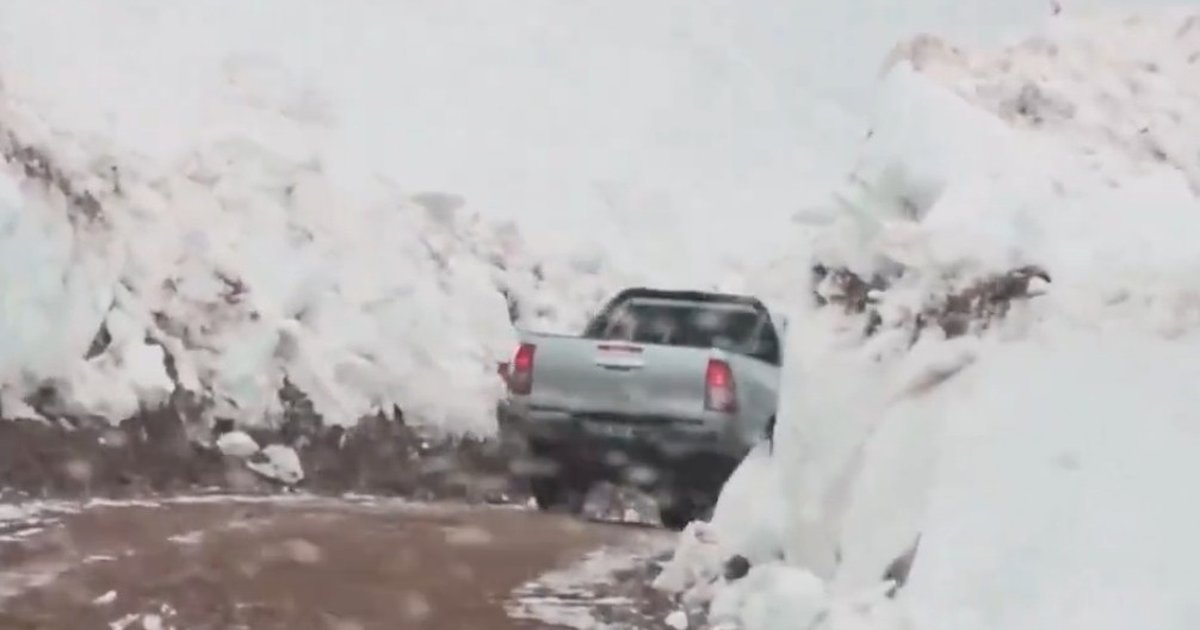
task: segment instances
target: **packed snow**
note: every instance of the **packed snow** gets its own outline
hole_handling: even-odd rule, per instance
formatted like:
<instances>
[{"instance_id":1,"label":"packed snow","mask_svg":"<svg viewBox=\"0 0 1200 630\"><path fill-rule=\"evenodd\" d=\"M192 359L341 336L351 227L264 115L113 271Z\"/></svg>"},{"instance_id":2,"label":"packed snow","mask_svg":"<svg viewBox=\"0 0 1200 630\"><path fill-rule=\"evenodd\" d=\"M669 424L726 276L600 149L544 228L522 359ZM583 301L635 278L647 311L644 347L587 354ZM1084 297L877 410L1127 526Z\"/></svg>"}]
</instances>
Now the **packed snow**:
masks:
<instances>
[{"instance_id":1,"label":"packed snow","mask_svg":"<svg viewBox=\"0 0 1200 630\"><path fill-rule=\"evenodd\" d=\"M750 510L740 523L692 524L668 570L694 579L659 585L711 602L711 619L744 628L897 628L975 630L1194 628L1200 621L1195 532L1200 518L1183 480L1195 478L1200 337L1200 205L1195 148L1200 17L1194 10L1089 14L1067 11L1018 44L979 51L925 35L896 48L882 82L873 126L845 188L825 213L812 214L793 262L848 269L863 278L884 277L887 287L871 291L866 304L876 321L834 305L798 300L790 315L781 410L770 467L750 457L739 471L757 482L730 481L721 503L779 505L783 527L775 539L785 560L755 564L747 576L730 582L717 565L747 547L746 531L771 532L776 514ZM946 335L935 317L948 298L990 277L1032 264L1048 273L995 321L974 321L961 336ZM838 285L829 276L815 289L827 299L838 298ZM912 560L903 585L897 567Z\"/></svg>"}]
</instances>

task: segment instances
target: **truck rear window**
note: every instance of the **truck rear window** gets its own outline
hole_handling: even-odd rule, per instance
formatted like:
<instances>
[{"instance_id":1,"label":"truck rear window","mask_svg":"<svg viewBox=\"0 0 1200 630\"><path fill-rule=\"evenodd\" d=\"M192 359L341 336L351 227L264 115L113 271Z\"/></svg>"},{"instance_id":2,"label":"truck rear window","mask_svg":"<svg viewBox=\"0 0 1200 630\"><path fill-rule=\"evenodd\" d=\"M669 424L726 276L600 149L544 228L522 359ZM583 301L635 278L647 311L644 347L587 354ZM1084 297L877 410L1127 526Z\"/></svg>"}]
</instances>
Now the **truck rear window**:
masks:
<instances>
[{"instance_id":1,"label":"truck rear window","mask_svg":"<svg viewBox=\"0 0 1200 630\"><path fill-rule=\"evenodd\" d=\"M592 338L652 344L701 348L717 348L748 355L773 363L778 363L778 340L768 319L753 309L738 305L716 304L700 304L663 300L631 300L615 309L598 328L589 331Z\"/></svg>"}]
</instances>

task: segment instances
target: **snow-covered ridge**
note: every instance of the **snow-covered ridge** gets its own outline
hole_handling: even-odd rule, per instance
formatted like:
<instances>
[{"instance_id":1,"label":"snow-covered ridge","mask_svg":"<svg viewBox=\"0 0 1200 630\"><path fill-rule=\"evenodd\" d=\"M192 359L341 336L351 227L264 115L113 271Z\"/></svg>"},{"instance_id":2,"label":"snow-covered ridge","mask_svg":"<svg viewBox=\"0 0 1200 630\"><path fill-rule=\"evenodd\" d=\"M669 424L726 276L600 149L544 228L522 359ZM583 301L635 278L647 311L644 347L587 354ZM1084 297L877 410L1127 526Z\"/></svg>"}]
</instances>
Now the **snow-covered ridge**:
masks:
<instances>
[{"instance_id":1,"label":"snow-covered ridge","mask_svg":"<svg viewBox=\"0 0 1200 630\"><path fill-rule=\"evenodd\" d=\"M251 423L269 420L280 411L277 393L285 377L307 394L328 424L350 424L367 414L399 407L413 420L457 431L489 433L499 386L494 364L506 358L513 344L510 314L534 324L572 326L612 287L598 280L604 261L534 259L514 226L487 223L447 194L405 195L382 178L366 189L344 190L327 176L313 141L321 133L321 118L303 115L303 91L282 89L273 101L260 94L247 105L257 116L261 138L241 127L214 136L174 164L146 163L105 140L56 131L15 98L0 91L0 129L4 130L6 167L0 185L0 271L5 299L0 314L0 383L6 416L36 415L24 401L39 390L42 411L122 420L146 406L162 405L177 386L208 400L208 414Z\"/></svg>"}]
</instances>

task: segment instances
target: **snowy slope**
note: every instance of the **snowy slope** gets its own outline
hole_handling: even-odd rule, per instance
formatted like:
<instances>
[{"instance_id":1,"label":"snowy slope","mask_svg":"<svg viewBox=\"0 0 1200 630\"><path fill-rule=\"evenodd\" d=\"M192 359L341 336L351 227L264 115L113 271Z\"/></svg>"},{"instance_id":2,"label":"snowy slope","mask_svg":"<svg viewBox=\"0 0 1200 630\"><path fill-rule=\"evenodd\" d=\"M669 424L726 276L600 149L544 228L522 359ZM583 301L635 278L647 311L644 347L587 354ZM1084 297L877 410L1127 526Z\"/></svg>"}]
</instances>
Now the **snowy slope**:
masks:
<instances>
[{"instance_id":1,"label":"snowy slope","mask_svg":"<svg viewBox=\"0 0 1200 630\"><path fill-rule=\"evenodd\" d=\"M1200 556L1193 534L1200 518L1183 479L1195 478L1197 351L1200 347L1200 200L1196 186L1199 67L1200 35L1194 10L1060 16L1017 46L980 52L926 36L899 47L883 85L872 130L846 186L792 263L819 263L886 278L887 287L870 295L863 315L801 302L792 314L775 468L756 488L775 479L793 480L777 498L786 514L779 542L791 568L762 566L738 586L719 591L712 611L759 629L788 610L832 627L905 627L938 629L1193 628L1200 620L1194 567ZM993 276L1028 265L1044 268L1051 281L1034 281L997 321L974 317L963 336L947 338L946 301ZM895 604L874 595L891 565L920 538L910 576ZM844 294L832 277L816 288L829 299ZM747 498L722 496L722 503L746 504ZM744 525L764 533L770 521ZM878 318L868 336L869 312Z\"/></svg>"}]
</instances>

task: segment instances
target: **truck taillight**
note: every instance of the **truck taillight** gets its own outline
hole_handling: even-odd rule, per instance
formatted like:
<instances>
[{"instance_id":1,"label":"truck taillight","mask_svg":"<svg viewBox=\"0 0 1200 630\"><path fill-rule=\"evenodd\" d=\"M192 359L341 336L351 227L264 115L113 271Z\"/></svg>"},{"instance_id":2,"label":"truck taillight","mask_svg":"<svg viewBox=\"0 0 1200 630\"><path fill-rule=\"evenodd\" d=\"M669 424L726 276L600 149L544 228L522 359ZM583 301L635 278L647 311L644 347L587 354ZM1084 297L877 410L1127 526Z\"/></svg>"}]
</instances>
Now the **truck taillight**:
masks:
<instances>
[{"instance_id":1,"label":"truck taillight","mask_svg":"<svg viewBox=\"0 0 1200 630\"><path fill-rule=\"evenodd\" d=\"M732 371L728 363L718 359L710 359L707 366L705 377L705 408L712 411L725 412L733 412L737 410L736 388Z\"/></svg>"},{"instance_id":2,"label":"truck taillight","mask_svg":"<svg viewBox=\"0 0 1200 630\"><path fill-rule=\"evenodd\" d=\"M528 343L521 343L512 362L507 380L509 390L512 394L521 395L527 395L531 393L533 381L533 371L536 346Z\"/></svg>"}]
</instances>

